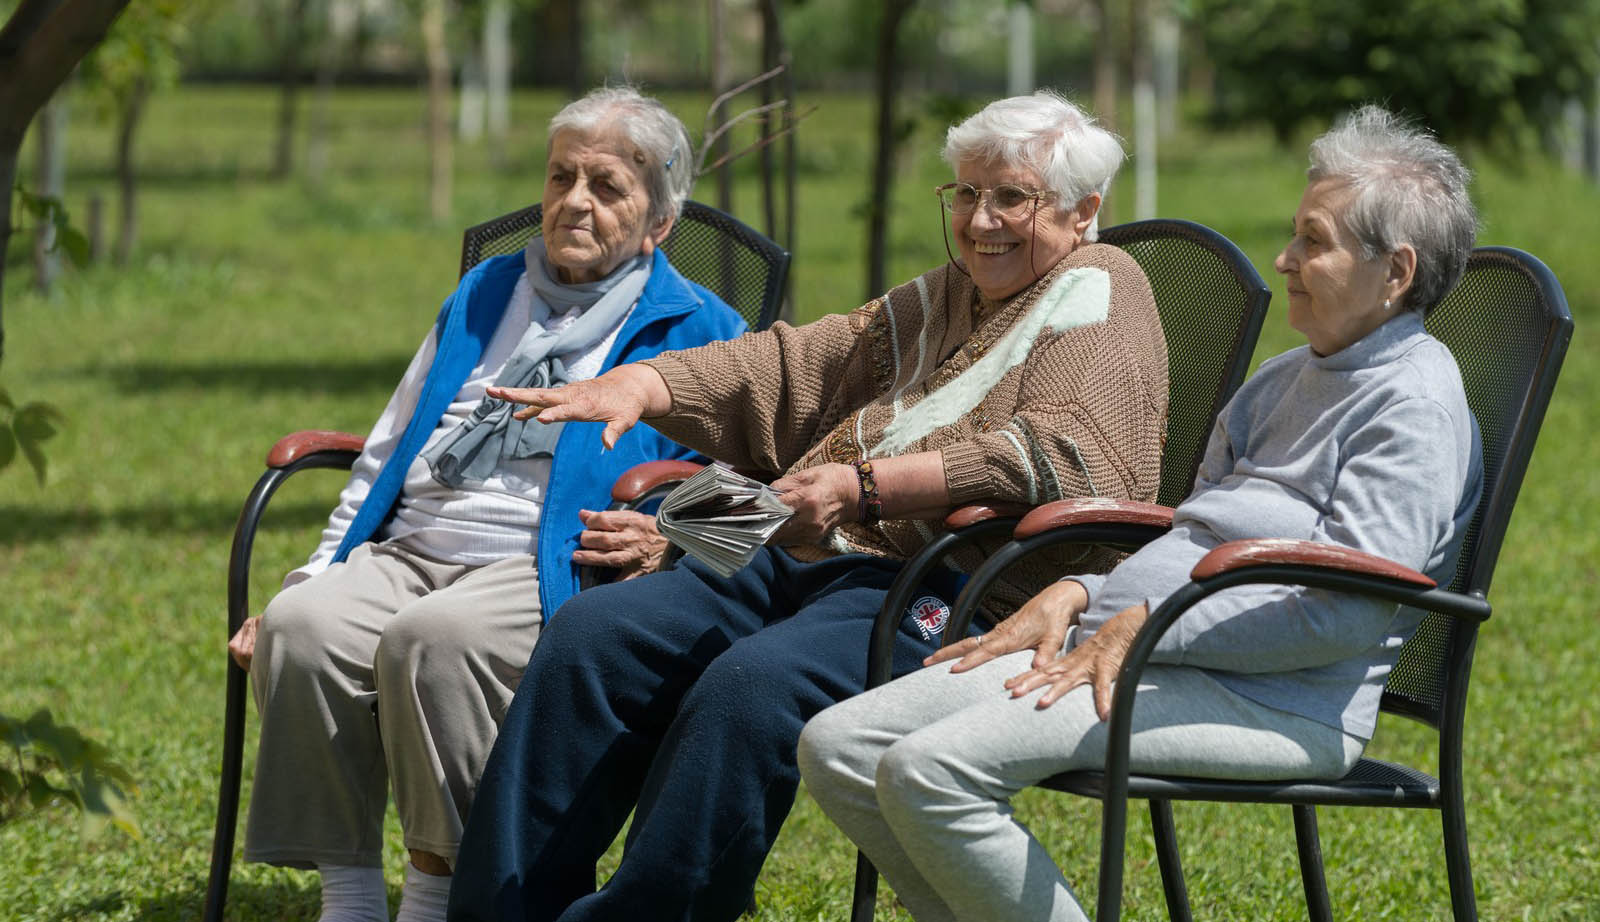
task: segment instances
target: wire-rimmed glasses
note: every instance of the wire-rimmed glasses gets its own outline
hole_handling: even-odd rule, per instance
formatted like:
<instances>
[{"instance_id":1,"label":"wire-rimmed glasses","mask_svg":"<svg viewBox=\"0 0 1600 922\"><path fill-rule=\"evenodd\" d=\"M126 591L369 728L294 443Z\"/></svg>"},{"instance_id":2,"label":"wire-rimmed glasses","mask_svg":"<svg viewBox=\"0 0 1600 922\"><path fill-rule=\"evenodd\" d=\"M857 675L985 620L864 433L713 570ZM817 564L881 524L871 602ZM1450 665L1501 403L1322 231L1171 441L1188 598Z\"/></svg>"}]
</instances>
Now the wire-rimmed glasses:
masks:
<instances>
[{"instance_id":1,"label":"wire-rimmed glasses","mask_svg":"<svg viewBox=\"0 0 1600 922\"><path fill-rule=\"evenodd\" d=\"M939 186L935 190L945 210L956 215L972 214L987 199L990 210L999 216L1012 219L1027 217L1042 203L1054 197L1054 191L1033 190L1010 183L1003 183L991 189L976 187L966 182L952 182Z\"/></svg>"}]
</instances>

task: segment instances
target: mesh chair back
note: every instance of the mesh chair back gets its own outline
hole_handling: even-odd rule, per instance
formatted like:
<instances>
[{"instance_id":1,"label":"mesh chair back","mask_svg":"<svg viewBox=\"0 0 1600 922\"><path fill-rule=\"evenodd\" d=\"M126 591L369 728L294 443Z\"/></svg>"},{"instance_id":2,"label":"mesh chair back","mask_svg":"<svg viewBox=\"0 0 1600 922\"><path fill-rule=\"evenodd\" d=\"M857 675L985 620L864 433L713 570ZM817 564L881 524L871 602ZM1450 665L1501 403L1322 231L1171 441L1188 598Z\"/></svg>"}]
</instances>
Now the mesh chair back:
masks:
<instances>
[{"instance_id":1,"label":"mesh chair back","mask_svg":"<svg viewBox=\"0 0 1600 922\"><path fill-rule=\"evenodd\" d=\"M764 329L776 319L782 303L791 254L755 230L719 210L688 200L662 248L676 269L691 280L711 290L742 315L753 330ZM541 231L542 205L536 204L467 229L463 239L461 275L488 257L518 252Z\"/></svg>"},{"instance_id":2,"label":"mesh chair back","mask_svg":"<svg viewBox=\"0 0 1600 922\"><path fill-rule=\"evenodd\" d=\"M1485 491L1465 540L1451 590L1486 595L1512 510L1572 332L1573 322L1560 285L1545 264L1525 252L1505 247L1480 247L1473 252L1462 280L1427 317L1426 329L1450 348L1461 371L1468 402L1481 431ZM1444 616L1431 613L1403 648L1399 661L1386 683L1383 708L1438 726L1451 669L1467 669L1471 658L1451 656L1456 631L1471 630Z\"/></svg>"},{"instance_id":3,"label":"mesh chair back","mask_svg":"<svg viewBox=\"0 0 1600 922\"><path fill-rule=\"evenodd\" d=\"M1169 416L1158 502L1173 507L1189 494L1217 413L1244 380L1266 312L1270 291L1247 258L1230 240L1202 225L1181 220L1156 219L1120 225L1102 230L1098 241L1120 247L1131 255L1148 277L1161 318L1169 352Z\"/></svg>"}]
</instances>

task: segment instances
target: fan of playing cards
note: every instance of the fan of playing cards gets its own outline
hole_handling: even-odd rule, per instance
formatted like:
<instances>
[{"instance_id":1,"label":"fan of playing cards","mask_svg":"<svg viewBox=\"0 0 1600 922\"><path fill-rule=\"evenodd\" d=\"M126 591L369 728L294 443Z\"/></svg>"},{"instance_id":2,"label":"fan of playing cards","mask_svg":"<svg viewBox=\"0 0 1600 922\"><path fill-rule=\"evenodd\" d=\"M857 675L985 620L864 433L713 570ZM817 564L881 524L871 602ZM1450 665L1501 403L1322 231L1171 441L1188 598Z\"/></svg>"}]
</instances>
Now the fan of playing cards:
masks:
<instances>
[{"instance_id":1,"label":"fan of playing cards","mask_svg":"<svg viewBox=\"0 0 1600 922\"><path fill-rule=\"evenodd\" d=\"M768 486L719 464L708 466L679 485L661 502L656 519L660 533L687 553L693 555L724 577L731 575L748 564L756 552L793 512Z\"/></svg>"}]
</instances>

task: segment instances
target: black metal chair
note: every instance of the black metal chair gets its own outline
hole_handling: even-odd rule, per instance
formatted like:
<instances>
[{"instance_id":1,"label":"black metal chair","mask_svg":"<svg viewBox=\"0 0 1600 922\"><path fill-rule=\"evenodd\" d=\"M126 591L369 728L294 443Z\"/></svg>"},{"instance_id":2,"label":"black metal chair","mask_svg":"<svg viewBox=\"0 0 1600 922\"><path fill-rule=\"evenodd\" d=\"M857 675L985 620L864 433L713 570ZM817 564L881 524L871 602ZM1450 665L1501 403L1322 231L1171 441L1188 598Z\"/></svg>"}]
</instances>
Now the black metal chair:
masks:
<instances>
[{"instance_id":1,"label":"black metal chair","mask_svg":"<svg viewBox=\"0 0 1600 922\"><path fill-rule=\"evenodd\" d=\"M662 248L679 272L717 294L758 330L771 324L782 306L791 254L747 225L709 206L689 200ZM255 534L271 497L282 483L298 471L316 468L350 469L363 447L363 436L322 430L292 433L277 442L267 455L266 470L247 497L235 530L229 564L227 636L231 638L249 614L248 590L250 562ZM218 809L203 919L207 922L221 921L229 881L240 797L248 674L229 659L227 667L226 709ZM464 232L460 275L488 257L520 251L540 230L541 206L537 204L469 228ZM631 482L618 486L625 492L635 489Z\"/></svg>"},{"instance_id":2,"label":"black metal chair","mask_svg":"<svg viewBox=\"0 0 1600 922\"><path fill-rule=\"evenodd\" d=\"M1193 222L1158 219L1121 225L1102 230L1100 241L1121 247L1137 261L1149 279L1163 326L1169 353L1169 412L1158 501L1171 505L1189 493L1216 415L1245 378L1271 296L1269 289L1244 254L1221 234ZM869 652L869 689L890 680L896 629L918 586L950 554L979 542L1010 535L1027 509L979 505L956 510L945 520L947 528L903 567L877 618ZM864 855L859 855L852 912L853 922L866 922L872 917L878 874ZM946 626L946 639L962 637L971 617L958 628Z\"/></svg>"},{"instance_id":3,"label":"black metal chair","mask_svg":"<svg viewBox=\"0 0 1600 922\"><path fill-rule=\"evenodd\" d=\"M1527 253L1502 246L1475 249L1462 282L1426 319L1428 330L1453 350L1483 438L1485 488L1450 587L1440 588L1423 574L1359 551L1302 541L1236 541L1213 550L1193 569L1191 582L1153 612L1131 648L1117 679L1105 771L1067 773L1047 779L1040 786L1104 801L1097 920L1113 922L1120 916L1127 797L1147 798L1170 919L1191 919L1170 801L1193 800L1291 805L1309 917L1316 922L1331 922L1332 912L1323 871L1316 817L1317 805L1416 808L1440 810L1447 872L1455 922L1477 919L1468 851L1462 774L1463 729L1467 689L1478 626L1490 616L1487 592L1516 497L1571 336L1573 323L1560 285L1545 265ZM1428 611L1386 683L1381 710L1417 720L1439 733L1437 776L1415 767L1365 757L1341 780L1236 781L1128 774L1129 728L1137 681L1157 641L1185 610L1216 591L1254 582L1288 584L1369 595ZM1098 542L1137 547L1170 528L1171 509L1159 506L1064 502L1036 510L1018 524L1014 539L975 573L954 608L945 637L961 637L993 579L1018 557L1049 544Z\"/></svg>"}]
</instances>

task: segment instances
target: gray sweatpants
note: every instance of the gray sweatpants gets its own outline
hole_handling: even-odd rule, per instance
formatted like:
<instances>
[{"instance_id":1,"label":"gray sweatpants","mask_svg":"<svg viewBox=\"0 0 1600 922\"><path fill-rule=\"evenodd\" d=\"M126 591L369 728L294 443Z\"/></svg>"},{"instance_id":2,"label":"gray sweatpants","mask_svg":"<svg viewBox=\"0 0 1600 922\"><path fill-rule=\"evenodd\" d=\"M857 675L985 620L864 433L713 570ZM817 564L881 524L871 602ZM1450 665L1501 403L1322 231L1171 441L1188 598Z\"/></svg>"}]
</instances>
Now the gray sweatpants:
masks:
<instances>
[{"instance_id":1,"label":"gray sweatpants","mask_svg":"<svg viewBox=\"0 0 1600 922\"><path fill-rule=\"evenodd\" d=\"M1032 650L1003 656L967 673L951 674L947 663L928 667L827 709L808 722L799 742L799 763L810 794L872 860L919 922L954 920L1079 922L1088 918L1046 850L1013 815L1009 798L1026 786L1061 771L1100 768L1104 765L1106 725L1098 720L1088 686L1075 689L1042 711L1034 706L1042 690L1012 700L1002 681L1031 668ZM1130 759L1135 771L1232 778L1337 777L1354 765L1364 745L1361 740L1314 721L1254 703L1227 690L1199 668L1150 665L1136 697Z\"/></svg>"},{"instance_id":2,"label":"gray sweatpants","mask_svg":"<svg viewBox=\"0 0 1600 922\"><path fill-rule=\"evenodd\" d=\"M382 824L391 780L406 847L454 859L479 776L539 633L542 617L534 559L527 554L479 567L440 563L387 543L359 545L344 562L279 593L265 609L250 673L262 725L244 851L245 859L299 867L326 865L381 866Z\"/></svg>"}]
</instances>

